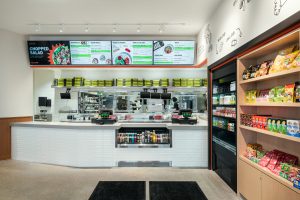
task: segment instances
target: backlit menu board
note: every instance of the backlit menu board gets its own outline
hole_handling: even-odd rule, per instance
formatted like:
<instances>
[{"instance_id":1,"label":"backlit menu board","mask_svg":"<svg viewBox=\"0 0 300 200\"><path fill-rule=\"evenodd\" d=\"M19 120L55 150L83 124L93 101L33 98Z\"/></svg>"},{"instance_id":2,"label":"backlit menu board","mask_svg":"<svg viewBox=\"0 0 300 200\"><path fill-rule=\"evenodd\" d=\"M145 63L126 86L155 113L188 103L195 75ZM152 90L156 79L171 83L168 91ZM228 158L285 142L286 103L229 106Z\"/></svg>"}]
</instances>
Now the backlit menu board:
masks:
<instances>
[{"instance_id":1,"label":"backlit menu board","mask_svg":"<svg viewBox=\"0 0 300 200\"><path fill-rule=\"evenodd\" d=\"M195 42L193 41L154 41L154 65L190 65L194 64L195 46Z\"/></svg>"},{"instance_id":2,"label":"backlit menu board","mask_svg":"<svg viewBox=\"0 0 300 200\"><path fill-rule=\"evenodd\" d=\"M30 65L70 65L71 63L71 58L69 41L28 41L28 51L29 55Z\"/></svg>"},{"instance_id":3,"label":"backlit menu board","mask_svg":"<svg viewBox=\"0 0 300 200\"><path fill-rule=\"evenodd\" d=\"M112 41L112 52L113 64L116 65L152 65L153 63L153 41Z\"/></svg>"},{"instance_id":4,"label":"backlit menu board","mask_svg":"<svg viewBox=\"0 0 300 200\"><path fill-rule=\"evenodd\" d=\"M76 65L77 64L82 65L86 64L89 65L93 64L94 65L108 65L112 63L111 60L111 41L70 41L71 56L71 60L72 64Z\"/></svg>"}]
</instances>

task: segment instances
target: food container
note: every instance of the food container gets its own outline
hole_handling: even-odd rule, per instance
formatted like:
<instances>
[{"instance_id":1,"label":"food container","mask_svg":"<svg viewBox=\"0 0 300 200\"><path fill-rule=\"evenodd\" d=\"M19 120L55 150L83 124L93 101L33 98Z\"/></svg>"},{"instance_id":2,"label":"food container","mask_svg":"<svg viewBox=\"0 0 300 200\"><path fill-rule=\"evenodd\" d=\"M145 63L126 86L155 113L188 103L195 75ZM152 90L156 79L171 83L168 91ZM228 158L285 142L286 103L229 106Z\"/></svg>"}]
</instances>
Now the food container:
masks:
<instances>
[{"instance_id":1,"label":"food container","mask_svg":"<svg viewBox=\"0 0 300 200\"><path fill-rule=\"evenodd\" d=\"M98 81L97 80L93 80L92 82L92 86L95 87L99 86L98 85Z\"/></svg>"},{"instance_id":2,"label":"food container","mask_svg":"<svg viewBox=\"0 0 300 200\"><path fill-rule=\"evenodd\" d=\"M187 87L188 83L188 79L181 79L181 87Z\"/></svg>"},{"instance_id":3,"label":"food container","mask_svg":"<svg viewBox=\"0 0 300 200\"><path fill-rule=\"evenodd\" d=\"M116 79L116 86L120 87L124 86L124 79Z\"/></svg>"},{"instance_id":4,"label":"food container","mask_svg":"<svg viewBox=\"0 0 300 200\"><path fill-rule=\"evenodd\" d=\"M90 87L92 85L92 81L90 80L85 79L84 82L84 86L86 87Z\"/></svg>"},{"instance_id":5,"label":"food container","mask_svg":"<svg viewBox=\"0 0 300 200\"><path fill-rule=\"evenodd\" d=\"M194 79L194 87L199 87L203 85L202 82L202 80L200 79Z\"/></svg>"},{"instance_id":6,"label":"food container","mask_svg":"<svg viewBox=\"0 0 300 200\"><path fill-rule=\"evenodd\" d=\"M105 80L104 83L105 87L112 87L114 85L114 81L112 80Z\"/></svg>"}]
</instances>

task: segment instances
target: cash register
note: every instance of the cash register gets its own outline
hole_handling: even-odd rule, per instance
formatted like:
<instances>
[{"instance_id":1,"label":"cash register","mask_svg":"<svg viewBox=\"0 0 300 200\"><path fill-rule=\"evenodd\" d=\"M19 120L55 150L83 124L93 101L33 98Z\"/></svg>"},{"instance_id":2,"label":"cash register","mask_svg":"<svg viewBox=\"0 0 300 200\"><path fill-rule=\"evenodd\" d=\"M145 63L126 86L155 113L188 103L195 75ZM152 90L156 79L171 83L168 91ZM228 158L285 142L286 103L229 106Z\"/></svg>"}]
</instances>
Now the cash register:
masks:
<instances>
[{"instance_id":1,"label":"cash register","mask_svg":"<svg viewBox=\"0 0 300 200\"><path fill-rule=\"evenodd\" d=\"M197 119L196 117L192 117L192 113L193 113L191 109L180 109L178 113L179 114L173 114L172 117L172 123L185 124L189 124L194 125L192 124L197 124Z\"/></svg>"},{"instance_id":2,"label":"cash register","mask_svg":"<svg viewBox=\"0 0 300 200\"><path fill-rule=\"evenodd\" d=\"M98 116L96 117L91 119L92 124L93 123L102 125L107 124L113 124L117 122L117 118L114 114L113 116L113 111L111 110L101 110Z\"/></svg>"}]
</instances>

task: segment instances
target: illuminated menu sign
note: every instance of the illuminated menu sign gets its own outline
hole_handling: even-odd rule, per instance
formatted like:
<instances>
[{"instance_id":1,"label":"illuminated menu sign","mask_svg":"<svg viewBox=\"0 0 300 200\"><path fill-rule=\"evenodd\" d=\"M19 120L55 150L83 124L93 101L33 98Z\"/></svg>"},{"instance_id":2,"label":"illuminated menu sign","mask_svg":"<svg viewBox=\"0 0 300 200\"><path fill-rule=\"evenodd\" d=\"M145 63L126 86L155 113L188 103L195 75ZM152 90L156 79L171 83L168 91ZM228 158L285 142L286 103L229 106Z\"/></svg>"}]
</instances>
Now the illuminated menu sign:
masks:
<instances>
[{"instance_id":1,"label":"illuminated menu sign","mask_svg":"<svg viewBox=\"0 0 300 200\"><path fill-rule=\"evenodd\" d=\"M30 65L69 65L71 64L71 60L70 49L69 41L28 41L28 51L29 55Z\"/></svg>"},{"instance_id":2,"label":"illuminated menu sign","mask_svg":"<svg viewBox=\"0 0 300 200\"><path fill-rule=\"evenodd\" d=\"M111 58L111 41L70 41L71 54L71 58L72 64L76 65L77 64L98 65L108 65L112 63Z\"/></svg>"},{"instance_id":3,"label":"illuminated menu sign","mask_svg":"<svg viewBox=\"0 0 300 200\"><path fill-rule=\"evenodd\" d=\"M153 63L153 41L112 41L112 54L113 64L116 65L152 65Z\"/></svg>"},{"instance_id":4,"label":"illuminated menu sign","mask_svg":"<svg viewBox=\"0 0 300 200\"><path fill-rule=\"evenodd\" d=\"M193 41L154 41L154 64L157 65L193 65L194 63L195 49L195 42Z\"/></svg>"}]
</instances>

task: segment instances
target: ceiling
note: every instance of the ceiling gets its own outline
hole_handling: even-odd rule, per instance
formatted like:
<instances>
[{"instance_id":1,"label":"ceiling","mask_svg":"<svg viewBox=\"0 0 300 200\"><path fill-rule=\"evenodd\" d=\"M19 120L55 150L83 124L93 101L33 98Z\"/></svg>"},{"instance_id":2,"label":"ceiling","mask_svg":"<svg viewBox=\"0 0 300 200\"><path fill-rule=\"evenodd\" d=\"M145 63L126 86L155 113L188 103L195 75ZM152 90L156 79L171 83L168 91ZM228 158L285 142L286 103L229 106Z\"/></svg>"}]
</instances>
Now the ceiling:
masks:
<instances>
[{"instance_id":1,"label":"ceiling","mask_svg":"<svg viewBox=\"0 0 300 200\"><path fill-rule=\"evenodd\" d=\"M166 35L196 35L202 26L213 13L222 0L126 0L0 0L0 28L22 34L46 35L53 34L65 34L110 35L114 34L119 35L157 35L161 34ZM161 26L158 24L168 24L184 23L186 25L171 25ZM141 31L137 33L138 24L142 24L140 27ZM63 33L58 31L63 26ZM84 31L88 25L88 32ZM102 24L97 26L92 24ZM131 25L121 25L123 24L133 24ZM33 24L42 24L39 26ZM53 24L51 25L42 25L44 24ZM59 24L65 24L60 27ZM148 24L157 24L155 25L146 25ZM163 29L161 33L158 30ZM115 32L112 31L116 28Z\"/></svg>"}]
</instances>

